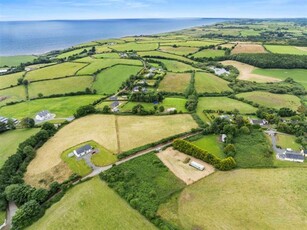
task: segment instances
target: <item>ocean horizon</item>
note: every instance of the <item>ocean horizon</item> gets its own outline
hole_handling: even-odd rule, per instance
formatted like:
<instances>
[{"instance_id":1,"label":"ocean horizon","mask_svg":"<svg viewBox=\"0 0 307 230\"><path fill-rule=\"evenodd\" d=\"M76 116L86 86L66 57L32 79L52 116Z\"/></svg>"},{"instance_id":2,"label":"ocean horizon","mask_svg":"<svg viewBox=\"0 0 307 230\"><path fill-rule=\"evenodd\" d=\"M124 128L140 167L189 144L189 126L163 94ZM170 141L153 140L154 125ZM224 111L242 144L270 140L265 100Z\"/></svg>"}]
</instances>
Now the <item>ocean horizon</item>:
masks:
<instances>
[{"instance_id":1,"label":"ocean horizon","mask_svg":"<svg viewBox=\"0 0 307 230\"><path fill-rule=\"evenodd\" d=\"M100 39L118 38L128 36L150 35L174 31L191 27L205 25L209 25L231 19L215 18L182 18L164 19L160 19L106 19L84 20L58 20L36 21L0 21L0 56L27 55L39 55L54 50L64 49L82 43Z\"/></svg>"}]
</instances>

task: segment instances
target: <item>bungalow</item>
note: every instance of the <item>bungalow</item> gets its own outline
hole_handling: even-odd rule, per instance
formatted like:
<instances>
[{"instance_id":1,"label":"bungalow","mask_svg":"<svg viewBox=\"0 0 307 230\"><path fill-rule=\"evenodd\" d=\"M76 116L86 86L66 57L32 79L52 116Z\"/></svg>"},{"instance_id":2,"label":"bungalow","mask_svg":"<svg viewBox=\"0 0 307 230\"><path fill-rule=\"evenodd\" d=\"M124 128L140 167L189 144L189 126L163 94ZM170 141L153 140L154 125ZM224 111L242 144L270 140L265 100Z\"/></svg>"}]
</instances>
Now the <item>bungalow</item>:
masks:
<instances>
[{"instance_id":1,"label":"bungalow","mask_svg":"<svg viewBox=\"0 0 307 230\"><path fill-rule=\"evenodd\" d=\"M118 106L119 106L119 102L118 101L114 101L110 106L110 107L113 113L114 112L118 112L119 111Z\"/></svg>"},{"instance_id":2,"label":"bungalow","mask_svg":"<svg viewBox=\"0 0 307 230\"><path fill-rule=\"evenodd\" d=\"M294 162L298 162L303 163L304 161L304 154L298 152L294 152L293 150L288 148L288 150L287 148L283 154L282 158L285 160Z\"/></svg>"},{"instance_id":3,"label":"bungalow","mask_svg":"<svg viewBox=\"0 0 307 230\"><path fill-rule=\"evenodd\" d=\"M73 152L76 157L81 157L91 152L92 151L92 147L89 145L85 145L75 150L73 151L75 152Z\"/></svg>"},{"instance_id":4,"label":"bungalow","mask_svg":"<svg viewBox=\"0 0 307 230\"><path fill-rule=\"evenodd\" d=\"M194 161L192 161L188 164L191 166L201 171L202 171L206 168L204 166Z\"/></svg>"},{"instance_id":5,"label":"bungalow","mask_svg":"<svg viewBox=\"0 0 307 230\"><path fill-rule=\"evenodd\" d=\"M263 126L268 124L268 121L264 119L262 120L253 119L249 119L250 123L253 125L258 125Z\"/></svg>"},{"instance_id":6,"label":"bungalow","mask_svg":"<svg viewBox=\"0 0 307 230\"><path fill-rule=\"evenodd\" d=\"M52 118L52 114L47 110L44 110L36 114L35 119L35 120L40 121L42 121L47 120Z\"/></svg>"},{"instance_id":7,"label":"bungalow","mask_svg":"<svg viewBox=\"0 0 307 230\"><path fill-rule=\"evenodd\" d=\"M155 76L155 73L151 72L148 73L143 76L146 78L151 78Z\"/></svg>"}]
</instances>

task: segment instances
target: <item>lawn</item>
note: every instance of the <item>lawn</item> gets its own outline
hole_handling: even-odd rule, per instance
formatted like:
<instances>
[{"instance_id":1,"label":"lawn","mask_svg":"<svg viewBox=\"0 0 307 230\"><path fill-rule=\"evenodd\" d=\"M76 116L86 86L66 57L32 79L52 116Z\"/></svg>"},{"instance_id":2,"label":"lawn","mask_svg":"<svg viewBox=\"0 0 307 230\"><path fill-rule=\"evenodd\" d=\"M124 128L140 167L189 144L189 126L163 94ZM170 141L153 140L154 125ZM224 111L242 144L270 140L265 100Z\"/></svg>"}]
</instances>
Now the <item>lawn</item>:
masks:
<instances>
[{"instance_id":1,"label":"lawn","mask_svg":"<svg viewBox=\"0 0 307 230\"><path fill-rule=\"evenodd\" d=\"M2 166L9 156L10 156L16 153L17 148L20 143L24 141L29 137L35 134L40 130L38 129L15 129L17 130L13 130L5 132L0 134L0 141L1 145L0 146L0 167L2 167Z\"/></svg>"},{"instance_id":2,"label":"lawn","mask_svg":"<svg viewBox=\"0 0 307 230\"><path fill-rule=\"evenodd\" d=\"M265 45L265 48L271 52L273 53L288 54L303 55L307 55L307 51L303 48L292 46L274 45Z\"/></svg>"},{"instance_id":3,"label":"lawn","mask_svg":"<svg viewBox=\"0 0 307 230\"><path fill-rule=\"evenodd\" d=\"M219 93L227 91L232 91L232 89L228 87L229 82L226 81L210 73L200 72L196 72L195 77L195 87L197 92L200 93Z\"/></svg>"},{"instance_id":4,"label":"lawn","mask_svg":"<svg viewBox=\"0 0 307 230\"><path fill-rule=\"evenodd\" d=\"M67 192L63 198L57 203L50 207L46 212L44 216L31 226L28 229L44 229L55 230L64 229L68 230L81 229L102 229L102 225L104 230L123 229L131 230L140 229L157 229L140 214L132 208L113 191L106 183L95 177L95 178L76 186Z\"/></svg>"},{"instance_id":5,"label":"lawn","mask_svg":"<svg viewBox=\"0 0 307 230\"><path fill-rule=\"evenodd\" d=\"M158 43L151 43L141 44L133 42L129 42L129 43L120 44L111 46L108 46L108 47L117 51L131 51L129 50L138 51L145 51L156 50L158 47Z\"/></svg>"},{"instance_id":6,"label":"lawn","mask_svg":"<svg viewBox=\"0 0 307 230\"><path fill-rule=\"evenodd\" d=\"M43 110L48 110L52 113L56 114L56 117L59 118L63 117L64 118L72 116L79 107L83 105L88 105L101 98L101 96L95 95L86 95L82 96L77 96L67 97L53 98L33 100L20 103L14 105L6 106L0 108L0 115L8 117L13 117L17 119L21 119L25 117L33 117L39 112Z\"/></svg>"},{"instance_id":7,"label":"lawn","mask_svg":"<svg viewBox=\"0 0 307 230\"><path fill-rule=\"evenodd\" d=\"M143 66L141 62L142 61L137 60L125 59L92 59L94 60L90 62L92 63L81 70L76 74L80 75L84 75L93 74L100 70L120 64L131 65L136 65Z\"/></svg>"},{"instance_id":8,"label":"lawn","mask_svg":"<svg viewBox=\"0 0 307 230\"><path fill-rule=\"evenodd\" d=\"M101 72L97 75L93 85L93 89L97 90L98 95L99 94L112 94L116 92L121 87L122 83L128 79L131 75L136 75L141 69L141 67L139 66L119 65L115 65L117 66L111 67Z\"/></svg>"},{"instance_id":9,"label":"lawn","mask_svg":"<svg viewBox=\"0 0 307 230\"><path fill-rule=\"evenodd\" d=\"M32 62L36 57L32 55L19 55L15 56L0 56L0 67L5 66L17 66L21 64L21 63Z\"/></svg>"},{"instance_id":10,"label":"lawn","mask_svg":"<svg viewBox=\"0 0 307 230\"><path fill-rule=\"evenodd\" d=\"M79 76L75 77L70 77L61 79L44 81L36 82L29 84L28 89L30 99L31 98L37 98L39 93L41 93L45 96L47 96L57 94L62 94L74 92L80 92L80 91L84 92L86 88L91 88L94 78L91 76Z\"/></svg>"},{"instance_id":11,"label":"lawn","mask_svg":"<svg viewBox=\"0 0 307 230\"><path fill-rule=\"evenodd\" d=\"M26 75L25 79L29 80L30 81L35 81L45 79L51 79L75 75L76 72L83 67L87 65L83 63L75 63L67 62L65 63L64 63L47 67L28 72Z\"/></svg>"},{"instance_id":12,"label":"lawn","mask_svg":"<svg viewBox=\"0 0 307 230\"><path fill-rule=\"evenodd\" d=\"M277 145L284 149L289 148L290 148L296 151L300 151L301 149L301 145L295 142L296 138L295 136L291 135L283 134L279 134L279 132L276 136Z\"/></svg>"},{"instance_id":13,"label":"lawn","mask_svg":"<svg viewBox=\"0 0 307 230\"><path fill-rule=\"evenodd\" d=\"M192 55L193 57L198 58L211 58L220 57L225 55L225 51L223 50L207 49L203 49L205 50L202 50Z\"/></svg>"},{"instance_id":14,"label":"lawn","mask_svg":"<svg viewBox=\"0 0 307 230\"><path fill-rule=\"evenodd\" d=\"M160 82L158 90L161 91L169 92L173 92L184 93L190 83L191 75L191 73L172 73L168 72L164 77L162 81Z\"/></svg>"},{"instance_id":15,"label":"lawn","mask_svg":"<svg viewBox=\"0 0 307 230\"><path fill-rule=\"evenodd\" d=\"M172 60L162 59L154 59L152 60L158 61L163 63L168 71L173 72L185 72L194 70L198 70L196 68L190 65L186 64L182 62Z\"/></svg>"},{"instance_id":16,"label":"lawn","mask_svg":"<svg viewBox=\"0 0 307 230\"><path fill-rule=\"evenodd\" d=\"M4 222L6 218L6 211L0 211L0 224L2 225Z\"/></svg>"},{"instance_id":17,"label":"lawn","mask_svg":"<svg viewBox=\"0 0 307 230\"><path fill-rule=\"evenodd\" d=\"M305 228L307 220L306 214L307 210L306 192L307 190L307 173L305 169L292 169L243 169L226 172L219 171L208 177L184 189L179 195L175 196L167 203L162 205L158 212L163 218L177 225L179 229L252 229L258 230L267 229L301 229Z\"/></svg>"},{"instance_id":18,"label":"lawn","mask_svg":"<svg viewBox=\"0 0 307 230\"><path fill-rule=\"evenodd\" d=\"M0 90L0 98L3 100L0 100L0 106L4 105L9 102L14 102L21 101L26 99L26 90L24 86L18 86L16 87L10 88L2 90Z\"/></svg>"},{"instance_id":19,"label":"lawn","mask_svg":"<svg viewBox=\"0 0 307 230\"><path fill-rule=\"evenodd\" d=\"M18 79L23 77L24 72L17 72L19 73L15 73L6 75L0 75L0 89L6 88L8 87L17 85L18 81Z\"/></svg>"},{"instance_id":20,"label":"lawn","mask_svg":"<svg viewBox=\"0 0 307 230\"><path fill-rule=\"evenodd\" d=\"M261 69L257 68L253 70L252 73L260 75L262 75L275 78L277 79L284 80L287 78L291 78L295 81L299 83L305 87L306 90L307 88L307 77L306 79L307 74L307 70L305 69Z\"/></svg>"},{"instance_id":21,"label":"lawn","mask_svg":"<svg viewBox=\"0 0 307 230\"><path fill-rule=\"evenodd\" d=\"M193 144L199 147L200 148L205 150L219 158L225 158L225 154L223 152L223 145L219 140L219 135L206 135L200 139L193 142Z\"/></svg>"},{"instance_id":22,"label":"lawn","mask_svg":"<svg viewBox=\"0 0 307 230\"><path fill-rule=\"evenodd\" d=\"M261 105L265 107L278 109L284 107L286 107L296 111L301 104L299 98L293 95L281 94L275 94L267 92L257 91L252 92L242 93L235 95L239 98L243 98L247 100L252 101Z\"/></svg>"},{"instance_id":23,"label":"lawn","mask_svg":"<svg viewBox=\"0 0 307 230\"><path fill-rule=\"evenodd\" d=\"M99 152L93 155L92 154L91 161L94 165L102 167L103 166L109 165L114 163L118 160L117 159L116 155L107 149L93 141L92 141L87 144L89 144L94 148L98 150Z\"/></svg>"},{"instance_id":24,"label":"lawn","mask_svg":"<svg viewBox=\"0 0 307 230\"><path fill-rule=\"evenodd\" d=\"M147 51L145 52L138 52L138 54L142 57L146 56L151 57L160 57L164 58L163 57L167 59L173 59L186 62L190 63L194 62L193 61L189 59L182 56L177 55L169 53L162 52L158 51Z\"/></svg>"},{"instance_id":25,"label":"lawn","mask_svg":"<svg viewBox=\"0 0 307 230\"><path fill-rule=\"evenodd\" d=\"M165 46L160 46L160 50L164 51L165 52L172 53L183 56L184 55L186 55L197 52L200 49L193 47L181 47Z\"/></svg>"}]
</instances>

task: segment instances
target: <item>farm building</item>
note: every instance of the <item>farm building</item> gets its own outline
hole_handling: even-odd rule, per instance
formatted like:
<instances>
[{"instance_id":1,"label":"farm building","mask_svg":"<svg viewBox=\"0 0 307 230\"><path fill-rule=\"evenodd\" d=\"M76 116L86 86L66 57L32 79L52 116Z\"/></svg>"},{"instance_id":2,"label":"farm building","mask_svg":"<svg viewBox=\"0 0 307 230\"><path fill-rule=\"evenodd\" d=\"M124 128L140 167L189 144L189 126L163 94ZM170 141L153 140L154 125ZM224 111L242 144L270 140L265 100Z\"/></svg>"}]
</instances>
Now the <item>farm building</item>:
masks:
<instances>
[{"instance_id":1,"label":"farm building","mask_svg":"<svg viewBox=\"0 0 307 230\"><path fill-rule=\"evenodd\" d=\"M191 161L189 164L190 166L195 168L201 171L202 171L206 168L204 166L194 161Z\"/></svg>"},{"instance_id":2,"label":"farm building","mask_svg":"<svg viewBox=\"0 0 307 230\"><path fill-rule=\"evenodd\" d=\"M0 122L3 123L7 124L9 122L10 118L8 118L0 116ZM16 119L11 119L15 125L19 123L20 122Z\"/></svg>"},{"instance_id":3,"label":"farm building","mask_svg":"<svg viewBox=\"0 0 307 230\"><path fill-rule=\"evenodd\" d=\"M113 113L114 112L118 112L119 111L118 106L119 106L119 102L118 101L114 101L110 106L110 107Z\"/></svg>"},{"instance_id":4,"label":"farm building","mask_svg":"<svg viewBox=\"0 0 307 230\"><path fill-rule=\"evenodd\" d=\"M92 151L92 147L89 145L85 145L75 150L73 151L75 152L73 152L76 157L81 157L91 152Z\"/></svg>"},{"instance_id":5,"label":"farm building","mask_svg":"<svg viewBox=\"0 0 307 230\"><path fill-rule=\"evenodd\" d=\"M250 123L253 125L258 125L263 126L268 124L268 121L264 119L262 120L253 119L249 119Z\"/></svg>"},{"instance_id":6,"label":"farm building","mask_svg":"<svg viewBox=\"0 0 307 230\"><path fill-rule=\"evenodd\" d=\"M36 114L35 119L35 120L40 121L42 121L47 120L52 118L52 114L47 110L44 110Z\"/></svg>"}]
</instances>

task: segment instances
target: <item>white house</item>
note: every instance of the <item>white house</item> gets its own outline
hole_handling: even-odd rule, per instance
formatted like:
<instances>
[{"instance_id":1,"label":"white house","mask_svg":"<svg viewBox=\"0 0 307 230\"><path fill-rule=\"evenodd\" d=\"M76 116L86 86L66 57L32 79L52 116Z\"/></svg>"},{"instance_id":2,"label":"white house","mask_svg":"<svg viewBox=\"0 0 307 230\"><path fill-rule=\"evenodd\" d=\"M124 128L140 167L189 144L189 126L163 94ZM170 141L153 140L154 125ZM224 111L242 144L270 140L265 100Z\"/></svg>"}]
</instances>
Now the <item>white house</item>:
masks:
<instances>
[{"instance_id":1,"label":"white house","mask_svg":"<svg viewBox=\"0 0 307 230\"><path fill-rule=\"evenodd\" d=\"M47 110L44 110L36 114L35 119L35 120L40 121L42 121L47 120L52 118L52 114Z\"/></svg>"},{"instance_id":2,"label":"white house","mask_svg":"<svg viewBox=\"0 0 307 230\"><path fill-rule=\"evenodd\" d=\"M86 154L90 153L92 151L92 147L89 145L85 145L83 146L78 149L74 150L74 152L73 152L76 157L81 157L85 155Z\"/></svg>"},{"instance_id":3,"label":"white house","mask_svg":"<svg viewBox=\"0 0 307 230\"><path fill-rule=\"evenodd\" d=\"M188 164L191 166L201 171L202 171L206 168L204 166L194 161L192 161Z\"/></svg>"},{"instance_id":4,"label":"white house","mask_svg":"<svg viewBox=\"0 0 307 230\"><path fill-rule=\"evenodd\" d=\"M303 153L295 152L291 149L287 148L283 154L283 159L288 161L297 162L303 163L304 162L304 158L305 158Z\"/></svg>"},{"instance_id":5,"label":"white house","mask_svg":"<svg viewBox=\"0 0 307 230\"><path fill-rule=\"evenodd\" d=\"M258 125L263 126L268 124L268 121L264 119L262 120L253 119L249 119L250 123L253 125Z\"/></svg>"}]
</instances>

